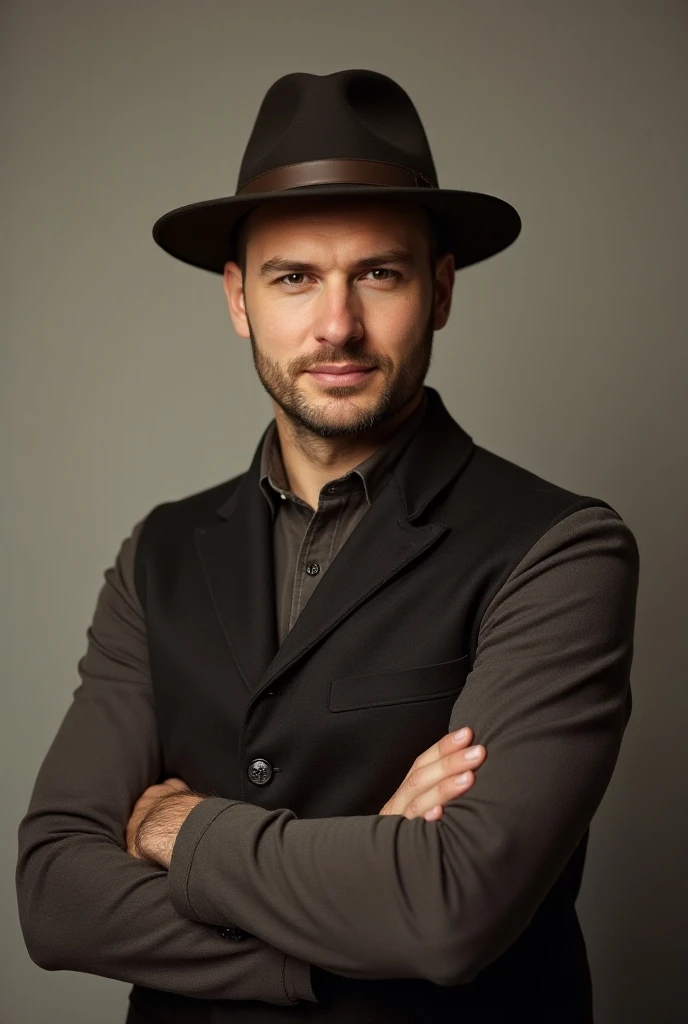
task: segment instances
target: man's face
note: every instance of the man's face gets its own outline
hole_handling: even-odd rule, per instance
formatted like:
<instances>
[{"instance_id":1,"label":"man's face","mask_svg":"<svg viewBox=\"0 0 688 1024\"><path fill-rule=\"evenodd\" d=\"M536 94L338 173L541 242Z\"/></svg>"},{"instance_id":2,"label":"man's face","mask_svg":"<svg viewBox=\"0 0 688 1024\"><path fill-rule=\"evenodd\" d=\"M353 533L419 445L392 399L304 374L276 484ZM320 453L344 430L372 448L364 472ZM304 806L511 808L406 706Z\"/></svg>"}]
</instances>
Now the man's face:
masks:
<instances>
[{"instance_id":1,"label":"man's face","mask_svg":"<svg viewBox=\"0 0 688 1024\"><path fill-rule=\"evenodd\" d=\"M239 336L250 338L256 371L266 391L293 424L321 437L350 436L367 432L394 416L420 391L429 368L434 330L443 326L448 316L455 269L450 253L441 258L434 273L430 265L428 228L422 210L412 203L378 203L367 200L302 199L258 206L247 220L246 274L243 282L239 266L232 261L225 266L225 288L233 324ZM318 377L313 371L324 364L338 370L351 363L358 372L355 377Z\"/></svg>"}]
</instances>

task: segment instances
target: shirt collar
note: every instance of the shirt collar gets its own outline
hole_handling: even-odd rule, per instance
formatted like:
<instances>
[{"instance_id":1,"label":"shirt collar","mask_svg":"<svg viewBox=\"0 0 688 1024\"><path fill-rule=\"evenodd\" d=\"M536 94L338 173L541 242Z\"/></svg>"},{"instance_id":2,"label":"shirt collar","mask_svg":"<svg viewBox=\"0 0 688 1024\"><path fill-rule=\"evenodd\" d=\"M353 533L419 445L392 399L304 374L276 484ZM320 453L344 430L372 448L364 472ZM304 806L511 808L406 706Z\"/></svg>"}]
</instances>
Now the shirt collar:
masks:
<instances>
[{"instance_id":1,"label":"shirt collar","mask_svg":"<svg viewBox=\"0 0 688 1024\"><path fill-rule=\"evenodd\" d=\"M368 505L374 500L403 451L420 425L425 415L428 403L427 392L424 387L422 398L417 409L403 423L396 432L366 459L341 476L325 483L319 492L348 494L363 488ZM289 490L284 466L276 423L274 418L267 430L261 451L259 484L273 512L273 519L282 493L302 501Z\"/></svg>"}]
</instances>

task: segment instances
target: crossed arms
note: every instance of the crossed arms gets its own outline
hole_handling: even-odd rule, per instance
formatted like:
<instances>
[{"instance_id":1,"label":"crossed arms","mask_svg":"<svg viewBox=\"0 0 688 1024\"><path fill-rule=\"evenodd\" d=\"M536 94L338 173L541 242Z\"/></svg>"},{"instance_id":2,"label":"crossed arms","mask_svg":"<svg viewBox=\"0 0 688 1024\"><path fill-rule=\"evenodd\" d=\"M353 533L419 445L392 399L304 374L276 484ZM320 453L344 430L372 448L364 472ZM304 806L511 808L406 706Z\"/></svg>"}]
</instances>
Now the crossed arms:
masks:
<instances>
[{"instance_id":1,"label":"crossed arms","mask_svg":"<svg viewBox=\"0 0 688 1024\"><path fill-rule=\"evenodd\" d=\"M123 829L138 796L161 776L161 761L147 661L144 624L133 587L131 568L138 525L125 541L101 591L80 670L82 682L39 771L28 812L20 826L17 883L21 923L30 956L45 969L71 969L204 998L258 999L281 1004L311 998L310 963L356 978L422 977L446 985L470 980L517 939L575 849L601 801L612 774L631 707L629 686L639 559L634 535L613 511L600 507L578 510L547 531L515 569L483 616L474 666L456 702L447 729L468 725L489 753L470 791L445 806L441 822L377 815L300 819L289 809L267 810L247 803L212 796L192 809L179 830L168 871L127 855ZM226 943L210 925L245 927L251 936L243 943Z\"/></svg>"}]
</instances>

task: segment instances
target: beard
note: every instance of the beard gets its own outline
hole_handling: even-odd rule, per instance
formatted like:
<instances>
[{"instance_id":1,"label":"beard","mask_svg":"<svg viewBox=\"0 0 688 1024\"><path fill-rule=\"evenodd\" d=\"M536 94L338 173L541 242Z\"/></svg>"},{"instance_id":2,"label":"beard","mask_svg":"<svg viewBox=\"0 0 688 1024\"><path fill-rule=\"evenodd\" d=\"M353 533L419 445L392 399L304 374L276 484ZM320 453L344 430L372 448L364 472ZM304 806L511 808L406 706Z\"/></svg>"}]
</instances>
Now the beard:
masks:
<instances>
[{"instance_id":1,"label":"beard","mask_svg":"<svg viewBox=\"0 0 688 1024\"><path fill-rule=\"evenodd\" d=\"M261 350L246 311L254 365L262 386L289 419L297 434L309 434L321 437L352 437L367 433L396 415L417 394L427 375L432 357L434 308L431 309L424 329L396 367L388 357L377 355L374 363L362 361L358 343L327 351L323 345L315 361L313 357L295 359L285 367L273 360ZM359 409L346 399L361 392L366 385L323 386L326 403L311 399L298 384L303 371L322 363L353 363L364 368L373 365L384 375L384 384L373 407ZM345 422L338 422L338 414L327 416L333 406L346 407L349 413Z\"/></svg>"}]
</instances>

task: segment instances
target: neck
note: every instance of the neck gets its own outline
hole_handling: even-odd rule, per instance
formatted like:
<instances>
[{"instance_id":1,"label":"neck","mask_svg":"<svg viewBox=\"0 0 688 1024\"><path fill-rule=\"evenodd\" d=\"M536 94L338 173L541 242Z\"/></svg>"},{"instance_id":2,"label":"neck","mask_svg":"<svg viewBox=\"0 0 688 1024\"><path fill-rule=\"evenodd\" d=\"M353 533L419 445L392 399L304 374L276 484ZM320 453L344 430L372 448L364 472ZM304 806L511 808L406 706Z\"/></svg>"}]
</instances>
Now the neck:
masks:
<instances>
[{"instance_id":1,"label":"neck","mask_svg":"<svg viewBox=\"0 0 688 1024\"><path fill-rule=\"evenodd\" d=\"M422 386L415 396L391 418L368 432L357 436L321 437L289 419L282 409L273 402L276 423L284 467L290 490L305 501L313 508L317 507L320 489L330 481L343 475L369 457L396 432L418 407L422 400L423 392Z\"/></svg>"}]
</instances>

